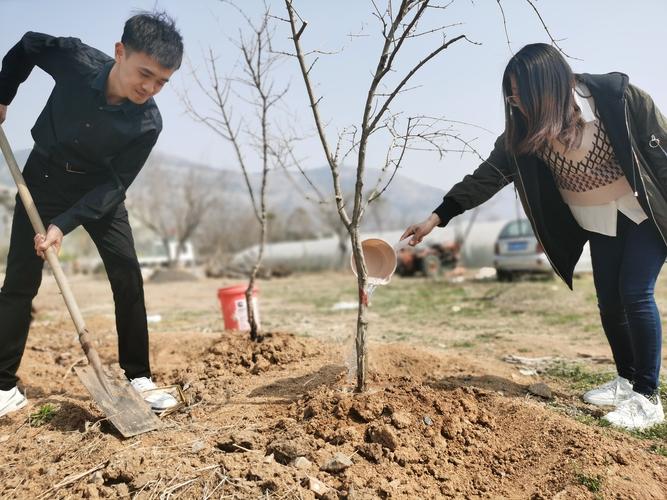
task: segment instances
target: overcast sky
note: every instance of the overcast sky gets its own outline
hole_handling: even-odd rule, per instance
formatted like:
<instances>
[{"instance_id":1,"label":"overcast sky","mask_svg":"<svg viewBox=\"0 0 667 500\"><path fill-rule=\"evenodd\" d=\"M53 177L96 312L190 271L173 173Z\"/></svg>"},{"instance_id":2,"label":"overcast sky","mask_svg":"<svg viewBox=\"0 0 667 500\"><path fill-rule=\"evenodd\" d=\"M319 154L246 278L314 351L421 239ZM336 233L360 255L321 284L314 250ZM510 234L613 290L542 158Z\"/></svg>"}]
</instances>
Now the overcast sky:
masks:
<instances>
[{"instance_id":1,"label":"overcast sky","mask_svg":"<svg viewBox=\"0 0 667 500\"><path fill-rule=\"evenodd\" d=\"M110 2L83 0L0 0L0 52L5 53L28 29L60 36L73 36L111 55L122 31L123 22L137 9L164 9L175 18L184 38L188 61L156 99L163 115L164 129L156 150L222 168L236 168L229 147L205 127L193 121L186 113L178 92L187 92L201 110L207 103L194 87L190 66L205 76L202 54L210 48L216 53L221 73L233 75L238 66L238 52L231 42L244 22L234 9L217 0L117 0ZM429 12L428 26L455 25L447 29L448 37L464 34L479 45L462 41L453 45L417 75L411 84L416 87L397 101L392 110L414 115L426 114L479 125L485 130L462 126L460 130L484 156L503 127L500 83L502 72L511 54L506 39L500 10L495 0L455 0L451 8ZM559 40L575 71L589 73L619 71L629 74L631 81L650 92L660 107L667 110L666 67L664 60L664 38L667 3L663 0L629 2L618 0L546 0L535 2L554 37ZM332 142L343 128L359 123L367 90L382 42L377 21L372 15L372 3L366 0L294 0L295 5L309 24L303 38L304 48L334 51L336 55L322 56L312 72L318 94L323 96L321 112L328 124L327 132ZM5 129L15 149L30 147L32 143L29 131L53 87L50 77L37 68L22 86L9 111ZM442 159L433 154L415 153L406 158L401 175L446 189L477 165L475 157L451 154ZM313 134L313 124L295 59L284 60L274 75L278 85L291 86L279 114L304 135ZM528 43L550 41L528 1L507 0L503 2L513 51ZM397 65L397 78L435 47L439 39L425 36L412 40ZM308 167L326 165L319 144L313 139L302 142L299 152ZM274 39L277 49L290 50L286 24L278 23ZM371 147L370 166L378 165L385 152L384 141L377 141ZM264 3L260 0L238 1L253 18L260 14ZM268 1L274 14L285 17L284 1ZM241 106L238 112L252 122L251 109Z\"/></svg>"}]
</instances>

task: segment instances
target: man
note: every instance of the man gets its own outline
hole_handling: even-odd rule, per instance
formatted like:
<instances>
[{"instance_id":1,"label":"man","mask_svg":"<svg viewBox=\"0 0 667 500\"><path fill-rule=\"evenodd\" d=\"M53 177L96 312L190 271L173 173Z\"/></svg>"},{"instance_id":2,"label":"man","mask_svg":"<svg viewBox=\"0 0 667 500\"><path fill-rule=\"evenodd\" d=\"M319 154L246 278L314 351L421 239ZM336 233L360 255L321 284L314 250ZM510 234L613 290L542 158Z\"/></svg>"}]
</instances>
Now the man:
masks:
<instances>
[{"instance_id":1,"label":"man","mask_svg":"<svg viewBox=\"0 0 667 500\"><path fill-rule=\"evenodd\" d=\"M40 286L45 252L49 246L59 251L64 236L82 224L97 246L105 267L114 296L120 365L136 390L143 393L154 411L159 412L175 405L177 401L167 393L154 391L149 362L149 347L142 279L124 201L126 191L144 164L162 129L161 115L153 99L181 64L183 49L182 39L172 19L163 13L141 13L127 20L120 43L116 43L114 59L74 38L59 38L30 31L5 55L0 72L0 124L6 119L8 105L36 65L55 79L55 87L31 131L35 144L23 172L39 212L47 227L46 235L35 236L21 200L17 196L4 284L0 292L0 416L21 408L28 403L16 386L16 375L26 343L30 321L31 303Z\"/></svg>"}]
</instances>

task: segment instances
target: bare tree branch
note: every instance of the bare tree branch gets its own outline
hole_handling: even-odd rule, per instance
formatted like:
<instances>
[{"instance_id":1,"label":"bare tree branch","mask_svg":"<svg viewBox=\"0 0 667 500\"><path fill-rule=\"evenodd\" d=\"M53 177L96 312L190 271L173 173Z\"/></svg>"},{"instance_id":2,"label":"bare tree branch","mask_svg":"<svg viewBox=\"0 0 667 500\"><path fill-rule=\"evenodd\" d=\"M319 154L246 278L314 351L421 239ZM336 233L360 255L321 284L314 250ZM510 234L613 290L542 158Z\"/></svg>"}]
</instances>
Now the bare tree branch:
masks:
<instances>
[{"instance_id":1,"label":"bare tree branch","mask_svg":"<svg viewBox=\"0 0 667 500\"><path fill-rule=\"evenodd\" d=\"M195 232L200 226L211 204L210 196L204 184L194 175L188 175L182 183L170 182L171 177L155 159L150 159L151 164L144 174L149 176L150 182L146 183L151 188L145 187L140 190L133 196L129 205L132 215L138 219L144 227L159 237L163 244L169 267L179 266L180 255L186 242L192 238ZM171 242L175 242L175 252L172 253Z\"/></svg>"},{"instance_id":2,"label":"bare tree branch","mask_svg":"<svg viewBox=\"0 0 667 500\"><path fill-rule=\"evenodd\" d=\"M506 40L510 53L513 55L514 53L511 47L511 44L508 31L507 22L504 10L502 5L501 0L497 0L497 4L500 10L503 22L503 26Z\"/></svg>"},{"instance_id":3,"label":"bare tree branch","mask_svg":"<svg viewBox=\"0 0 667 500\"><path fill-rule=\"evenodd\" d=\"M542 16L532 0L526 0L537 16L545 31L549 37L553 45L564 55L569 58L576 60L581 60L583 59L573 57L566 53L558 43L559 40L556 40L551 33Z\"/></svg>"},{"instance_id":4,"label":"bare tree branch","mask_svg":"<svg viewBox=\"0 0 667 500\"><path fill-rule=\"evenodd\" d=\"M389 160L389 153L392 151L394 142L388 150L388 156L376 186L372 194L368 198L368 204L372 203L373 201L377 199L386 191L393 180L403 160L411 134L412 127L411 127L413 118L408 118L405 135L403 137L403 145L400 152L399 158L395 161ZM393 163L394 167L390 177L383 188L378 190L378 188L382 182L384 174L391 163Z\"/></svg>"},{"instance_id":5,"label":"bare tree branch","mask_svg":"<svg viewBox=\"0 0 667 500\"><path fill-rule=\"evenodd\" d=\"M351 222L349 217L345 210L340 183L339 171L338 166L330 150L320 116L318 104L321 98L317 99L315 97L300 42L300 38L307 25L306 21L302 21L302 24L298 30L296 24L296 18L298 14L293 7L292 0L285 0L285 2L288 13L294 46L308 96L319 138L325 154L326 159L331 169L333 178L335 195L338 211L345 226L349 228Z\"/></svg>"},{"instance_id":6,"label":"bare tree branch","mask_svg":"<svg viewBox=\"0 0 667 500\"><path fill-rule=\"evenodd\" d=\"M433 51L412 68L386 100L371 122L370 129L374 128L382 117L385 111L388 109L389 105L398 94L401 89L419 69L441 52L457 41L464 39L472 43L476 44L476 42L472 42L464 35L460 35L445 43Z\"/></svg>"},{"instance_id":7,"label":"bare tree branch","mask_svg":"<svg viewBox=\"0 0 667 500\"><path fill-rule=\"evenodd\" d=\"M435 33L444 31L448 28L464 25L460 22L456 22L458 23L454 23L427 30L422 32L407 35L405 39L411 39Z\"/></svg>"}]
</instances>

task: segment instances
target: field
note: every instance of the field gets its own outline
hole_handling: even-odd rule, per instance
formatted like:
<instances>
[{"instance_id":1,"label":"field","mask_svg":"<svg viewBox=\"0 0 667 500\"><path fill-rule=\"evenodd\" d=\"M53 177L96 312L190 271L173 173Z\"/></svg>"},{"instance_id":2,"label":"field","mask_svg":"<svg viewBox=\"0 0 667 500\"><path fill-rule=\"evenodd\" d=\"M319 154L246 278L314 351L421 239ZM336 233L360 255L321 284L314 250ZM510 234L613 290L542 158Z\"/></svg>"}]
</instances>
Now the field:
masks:
<instances>
[{"instance_id":1,"label":"field","mask_svg":"<svg viewBox=\"0 0 667 500\"><path fill-rule=\"evenodd\" d=\"M259 282L261 319L267 338L255 345L241 333L224 331L216 291L232 281L205 279L164 284L147 280L146 289L154 375L159 384L182 384L191 405L165 418L165 429L124 440L103 418L70 368L83 356L53 280L47 276L35 304L37 312L20 372L31 406L0 420L0 497L5 498L477 498L664 498L667 482L667 424L643 433L620 431L602 424L602 410L582 403L580 395L587 388L610 378L613 367L598 317L591 276L576 279L574 293L558 281L527 281L505 284L468 278L459 282L396 278L373 294L370 312L370 384L367 393L354 395L348 369L353 358L355 281L349 273L302 274ZM116 360L112 296L105 279L79 276L71 282L104 361ZM667 279L658 282L657 301L667 315Z\"/></svg>"}]
</instances>

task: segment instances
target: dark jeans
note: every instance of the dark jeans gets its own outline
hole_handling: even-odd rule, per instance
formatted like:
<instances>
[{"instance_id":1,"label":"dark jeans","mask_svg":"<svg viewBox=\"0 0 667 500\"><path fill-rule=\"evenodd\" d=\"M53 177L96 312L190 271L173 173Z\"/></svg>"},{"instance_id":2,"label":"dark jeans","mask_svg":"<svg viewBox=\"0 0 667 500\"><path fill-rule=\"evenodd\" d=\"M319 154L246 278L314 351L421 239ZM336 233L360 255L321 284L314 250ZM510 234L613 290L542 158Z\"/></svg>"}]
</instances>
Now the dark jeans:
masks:
<instances>
[{"instance_id":1,"label":"dark jeans","mask_svg":"<svg viewBox=\"0 0 667 500\"><path fill-rule=\"evenodd\" d=\"M597 233L589 233L592 264L602 325L611 347L618 374L634 382L634 391L650 396L657 390L661 360L661 346L662 340L660 316L654 299L654 286L658 275L667 256L667 247L652 221L646 220L638 225L619 212L616 237L605 236Z\"/></svg>"},{"instance_id":2,"label":"dark jeans","mask_svg":"<svg viewBox=\"0 0 667 500\"><path fill-rule=\"evenodd\" d=\"M126 210L123 203L102 219L84 225L96 246L104 264L114 297L118 345L119 363L129 378L150 376L148 336L142 279ZM34 253L34 233L23 205L18 197L14 213L5 280L0 293L0 390L8 390L15 386L17 381L16 375L26 344L30 322L31 304L41 284L43 265L43 260ZM46 228L50 220L74 204L85 192L93 187L98 180L77 174L68 173L33 151L24 167L24 176Z\"/></svg>"}]
</instances>

